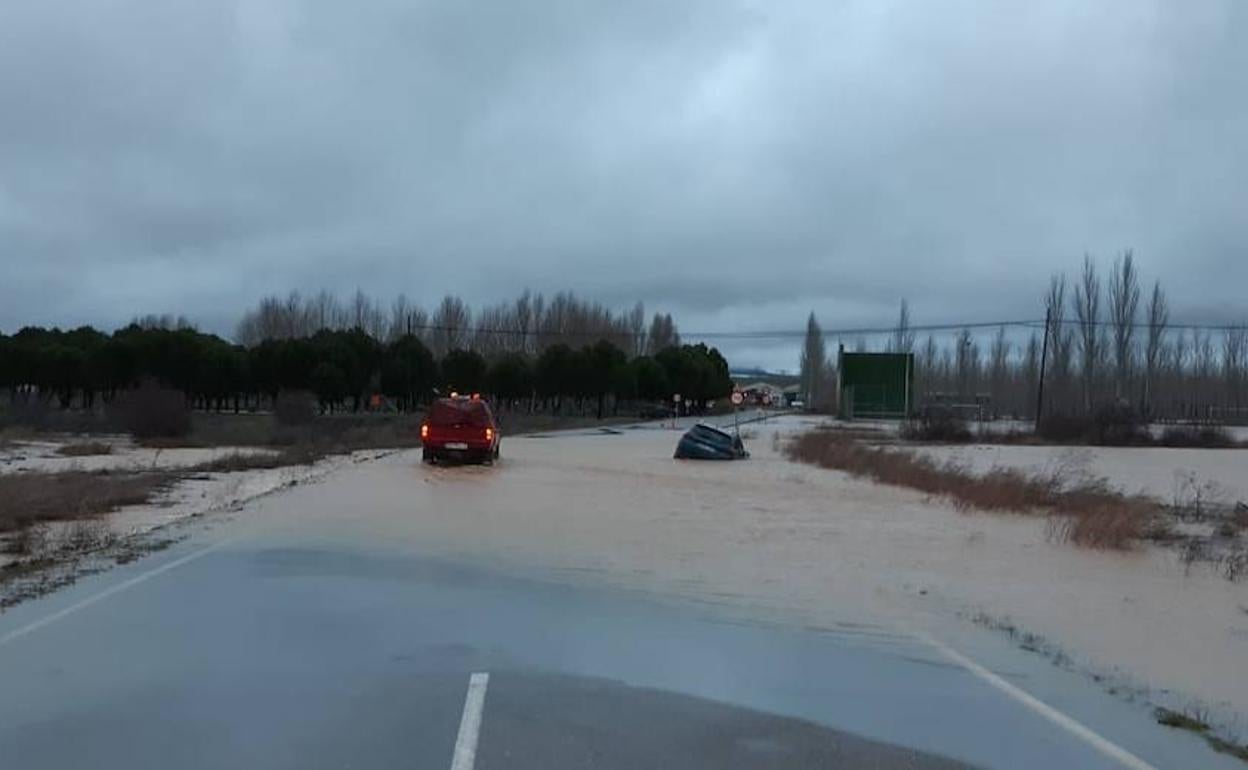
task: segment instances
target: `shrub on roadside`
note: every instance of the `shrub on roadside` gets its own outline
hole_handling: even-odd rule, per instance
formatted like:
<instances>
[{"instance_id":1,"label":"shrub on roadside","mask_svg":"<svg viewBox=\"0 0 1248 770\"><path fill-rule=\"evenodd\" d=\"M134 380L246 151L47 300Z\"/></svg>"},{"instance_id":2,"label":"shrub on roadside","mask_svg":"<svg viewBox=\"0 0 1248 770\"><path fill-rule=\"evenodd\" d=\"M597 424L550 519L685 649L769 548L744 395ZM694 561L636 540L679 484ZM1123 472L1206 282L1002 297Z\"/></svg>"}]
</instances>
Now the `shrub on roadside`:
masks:
<instances>
[{"instance_id":1,"label":"shrub on roadside","mask_svg":"<svg viewBox=\"0 0 1248 770\"><path fill-rule=\"evenodd\" d=\"M1104 405L1093 412L1092 419L1092 432L1089 437L1090 443L1103 446L1135 446L1149 443L1150 439L1146 421L1135 409L1125 405Z\"/></svg>"},{"instance_id":2,"label":"shrub on roadside","mask_svg":"<svg viewBox=\"0 0 1248 770\"><path fill-rule=\"evenodd\" d=\"M4 544L3 553L15 556L34 556L46 550L48 539L48 529L46 524L28 524L17 527L8 537Z\"/></svg>"},{"instance_id":3,"label":"shrub on roadside","mask_svg":"<svg viewBox=\"0 0 1248 770\"><path fill-rule=\"evenodd\" d=\"M319 412L317 398L311 392L296 390L283 390L278 395L274 409L275 416L279 424L286 426L300 426L309 424L315 420Z\"/></svg>"},{"instance_id":4,"label":"shrub on roadside","mask_svg":"<svg viewBox=\"0 0 1248 770\"><path fill-rule=\"evenodd\" d=\"M64 445L57 449L57 454L67 457L78 457L108 455L112 453L113 448L111 444L100 442L95 442L89 441Z\"/></svg>"},{"instance_id":5,"label":"shrub on roadside","mask_svg":"<svg viewBox=\"0 0 1248 770\"><path fill-rule=\"evenodd\" d=\"M1157 443L1161 446L1179 448L1229 448L1237 445L1234 440L1224 427L1217 425L1183 425L1181 426L1170 426L1165 429Z\"/></svg>"},{"instance_id":6,"label":"shrub on roadside","mask_svg":"<svg viewBox=\"0 0 1248 770\"><path fill-rule=\"evenodd\" d=\"M917 419L904 424L901 431L902 437L908 440L916 441L954 443L965 443L971 441L973 437L965 421L946 410L926 410Z\"/></svg>"},{"instance_id":7,"label":"shrub on roadside","mask_svg":"<svg viewBox=\"0 0 1248 770\"><path fill-rule=\"evenodd\" d=\"M144 503L173 480L174 475L167 472L129 473L90 472L74 470L54 473L36 472L0 475L0 532L14 531L44 521L80 519L110 512L120 507Z\"/></svg>"},{"instance_id":8,"label":"shrub on roadside","mask_svg":"<svg viewBox=\"0 0 1248 770\"><path fill-rule=\"evenodd\" d=\"M909 488L950 501L957 509L1021 513L1037 513L1050 515L1049 536L1055 540L1092 548L1121 549L1131 548L1149 532L1157 518L1157 505L1145 499L1124 496L1097 480L1072 480L1061 472L1030 475L1016 469L995 468L980 476L953 462L940 463L908 451L865 445L835 432L817 430L800 435L784 449L788 457L882 483Z\"/></svg>"},{"instance_id":9,"label":"shrub on roadside","mask_svg":"<svg viewBox=\"0 0 1248 770\"><path fill-rule=\"evenodd\" d=\"M191 431L191 414L184 395L179 391L161 386L149 380L138 388L119 395L111 408L123 428L137 440L183 438Z\"/></svg>"},{"instance_id":10,"label":"shrub on roadside","mask_svg":"<svg viewBox=\"0 0 1248 770\"><path fill-rule=\"evenodd\" d=\"M1151 441L1146 422L1138 412L1131 407L1119 404L1101 406L1088 415L1053 414L1041 418L1038 428L1038 436L1047 441L1062 444L1082 443L1103 446L1137 446L1148 445Z\"/></svg>"},{"instance_id":11,"label":"shrub on roadside","mask_svg":"<svg viewBox=\"0 0 1248 770\"><path fill-rule=\"evenodd\" d=\"M1066 414L1050 414L1042 417L1038 423L1037 435L1044 440L1060 444L1081 442L1089 432L1089 427L1087 418Z\"/></svg>"}]
</instances>

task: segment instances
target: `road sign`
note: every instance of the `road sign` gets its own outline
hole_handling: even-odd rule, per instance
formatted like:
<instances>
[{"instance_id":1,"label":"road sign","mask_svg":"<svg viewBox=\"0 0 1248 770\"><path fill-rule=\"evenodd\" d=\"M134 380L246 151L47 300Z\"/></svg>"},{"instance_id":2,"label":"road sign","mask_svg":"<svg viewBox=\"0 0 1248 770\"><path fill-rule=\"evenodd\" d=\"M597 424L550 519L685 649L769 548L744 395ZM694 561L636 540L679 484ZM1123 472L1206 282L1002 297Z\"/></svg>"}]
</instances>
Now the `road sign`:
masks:
<instances>
[{"instance_id":1,"label":"road sign","mask_svg":"<svg viewBox=\"0 0 1248 770\"><path fill-rule=\"evenodd\" d=\"M734 405L741 405L744 401L744 396L742 392L738 391L733 391L731 395L731 400Z\"/></svg>"}]
</instances>

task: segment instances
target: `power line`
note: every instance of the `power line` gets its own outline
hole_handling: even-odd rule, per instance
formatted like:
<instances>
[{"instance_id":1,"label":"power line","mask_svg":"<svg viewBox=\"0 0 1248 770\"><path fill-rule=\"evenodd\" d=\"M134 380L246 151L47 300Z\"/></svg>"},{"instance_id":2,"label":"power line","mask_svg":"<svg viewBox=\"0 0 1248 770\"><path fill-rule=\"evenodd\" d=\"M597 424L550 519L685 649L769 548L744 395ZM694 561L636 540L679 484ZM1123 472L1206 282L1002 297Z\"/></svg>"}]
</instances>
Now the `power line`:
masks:
<instances>
[{"instance_id":1,"label":"power line","mask_svg":"<svg viewBox=\"0 0 1248 770\"><path fill-rule=\"evenodd\" d=\"M611 337L634 337L645 336L647 332L634 332L629 330L585 331L533 330L498 328L485 328L469 326L461 327L427 324L411 324L409 328L427 331L472 334L491 334L519 336L584 337L594 338ZM777 329L771 330L688 332L679 332L681 337L703 339L757 339L761 340L805 337L805 329L795 330ZM1002 321L914 325L906 327L908 331L946 331L1007 326L1043 325L1043 320L1009 320ZM859 327L821 330L824 336L846 336L866 334L896 333L896 326L884 327Z\"/></svg>"},{"instance_id":2,"label":"power line","mask_svg":"<svg viewBox=\"0 0 1248 770\"><path fill-rule=\"evenodd\" d=\"M489 334L507 336L527 336L561 338L631 338L644 337L647 333L622 329L612 330L566 330L464 327L429 324L411 324L409 328L415 330L464 334ZM1011 319L1006 320L917 324L907 326L905 332L912 333L1009 328L1044 329L1045 319ZM765 329L733 331L696 331L680 332L681 336L688 339L761 341L805 338L806 329ZM821 329L824 337L847 337L898 333L899 329L896 325L831 328ZM1208 324L1168 322L1163 326L1166 332L1199 330L1221 332L1229 332L1248 329L1248 324ZM1116 321L1102 320L1086 323L1075 318L1064 318L1051 321L1056 326L1077 328L1090 325L1102 328L1117 327ZM1151 326L1146 322L1134 322L1128 325L1133 329L1147 329Z\"/></svg>"},{"instance_id":3,"label":"power line","mask_svg":"<svg viewBox=\"0 0 1248 770\"><path fill-rule=\"evenodd\" d=\"M1168 322L1160 326L1165 331L1201 330L1226 332L1242 330L1248 330L1248 322L1229 324L1209 324ZM1055 323L1065 326L1069 325L1078 327L1087 325L1112 328L1118 326L1117 322L1110 320L1099 320L1088 322L1081 321L1076 318L1055 320ZM1148 329L1151 325L1147 322L1136 321L1125 325L1134 329Z\"/></svg>"}]
</instances>

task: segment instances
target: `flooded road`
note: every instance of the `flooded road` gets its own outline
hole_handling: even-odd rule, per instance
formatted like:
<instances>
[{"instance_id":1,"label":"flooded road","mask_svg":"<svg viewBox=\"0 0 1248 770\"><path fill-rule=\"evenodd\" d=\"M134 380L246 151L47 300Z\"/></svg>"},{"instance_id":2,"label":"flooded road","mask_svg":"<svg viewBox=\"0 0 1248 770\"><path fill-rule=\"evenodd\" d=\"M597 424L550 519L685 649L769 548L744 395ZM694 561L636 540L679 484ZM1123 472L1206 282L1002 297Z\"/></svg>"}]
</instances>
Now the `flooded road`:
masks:
<instances>
[{"instance_id":1,"label":"flooded road","mask_svg":"<svg viewBox=\"0 0 1248 770\"><path fill-rule=\"evenodd\" d=\"M29 768L96 767L463 767L466 728L477 768L636 767L1120 768L1237 767L1190 736L1156 727L1145 709L1110 696L1089 682L983 632L939 622L881 594L872 613L873 586L826 587L843 601L815 617L802 602L812 587L795 579L791 604L767 598L783 593L766 532L743 532L738 514L724 512L722 525L754 543L758 555L716 550L716 514L724 505L766 507L748 488L761 478L795 472L761 463L753 483L725 464L680 466L655 452L673 435L592 433L506 441L499 468L424 468L408 453L360 465L199 524L179 546L0 615L0 766ZM692 518L677 525L625 526L627 511L639 508L653 521ZM713 573L706 558L738 560ZM472 675L484 677L473 709ZM750 592L751 579L773 588Z\"/></svg>"}]
</instances>

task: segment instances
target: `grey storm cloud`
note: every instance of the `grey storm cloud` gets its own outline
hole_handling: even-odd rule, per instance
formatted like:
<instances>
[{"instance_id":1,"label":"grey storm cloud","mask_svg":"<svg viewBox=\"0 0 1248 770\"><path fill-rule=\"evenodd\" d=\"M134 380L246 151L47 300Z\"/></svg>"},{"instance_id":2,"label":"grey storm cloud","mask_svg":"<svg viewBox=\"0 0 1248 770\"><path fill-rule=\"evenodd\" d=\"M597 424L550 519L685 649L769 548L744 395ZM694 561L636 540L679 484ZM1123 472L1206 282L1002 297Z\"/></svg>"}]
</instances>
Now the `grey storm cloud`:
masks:
<instances>
[{"instance_id":1,"label":"grey storm cloud","mask_svg":"<svg viewBox=\"0 0 1248 770\"><path fill-rule=\"evenodd\" d=\"M82 0L74 3L8 3L0 15L0 330L31 323L116 325L149 311L183 313L210 330L228 334L241 311L266 293L358 288L385 299L401 291L428 306L449 291L478 304L534 290L570 289L607 303L672 311L685 330L722 331L800 327L811 309L829 326L886 325L905 296L918 322L1034 318L1049 274L1076 268L1085 251L1106 259L1132 246L1145 275L1169 286L1177 318L1244 317L1243 286L1248 284L1248 6L1238 0L1058 2L725 2L372 2L366 3ZM740 343L743 362L792 367L797 351Z\"/></svg>"}]
</instances>

